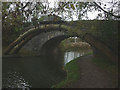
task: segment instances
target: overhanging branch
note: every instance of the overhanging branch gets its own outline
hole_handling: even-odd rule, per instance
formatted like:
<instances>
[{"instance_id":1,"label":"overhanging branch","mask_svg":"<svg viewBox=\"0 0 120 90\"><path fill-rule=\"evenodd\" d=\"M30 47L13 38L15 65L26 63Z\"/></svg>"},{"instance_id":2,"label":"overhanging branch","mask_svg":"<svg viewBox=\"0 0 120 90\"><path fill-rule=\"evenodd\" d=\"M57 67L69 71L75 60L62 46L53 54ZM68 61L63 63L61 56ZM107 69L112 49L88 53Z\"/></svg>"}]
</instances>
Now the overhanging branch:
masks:
<instances>
[{"instance_id":1,"label":"overhanging branch","mask_svg":"<svg viewBox=\"0 0 120 90\"><path fill-rule=\"evenodd\" d=\"M105 10L99 5L95 2L93 2L96 6L106 13L117 18L120 18L120 16L116 15L115 15L112 13L108 12Z\"/></svg>"}]
</instances>

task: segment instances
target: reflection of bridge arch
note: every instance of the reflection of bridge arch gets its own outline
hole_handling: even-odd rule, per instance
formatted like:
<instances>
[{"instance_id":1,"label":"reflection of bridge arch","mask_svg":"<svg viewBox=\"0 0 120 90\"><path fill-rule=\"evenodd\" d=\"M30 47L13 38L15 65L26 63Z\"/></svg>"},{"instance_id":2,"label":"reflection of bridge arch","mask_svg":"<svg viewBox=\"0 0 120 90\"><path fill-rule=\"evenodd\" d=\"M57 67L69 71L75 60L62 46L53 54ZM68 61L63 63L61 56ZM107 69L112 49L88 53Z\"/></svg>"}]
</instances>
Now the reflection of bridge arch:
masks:
<instances>
[{"instance_id":1,"label":"reflection of bridge arch","mask_svg":"<svg viewBox=\"0 0 120 90\"><path fill-rule=\"evenodd\" d=\"M17 53L24 45L34 37L39 34L44 32L59 31L65 31L63 32L69 31L69 28L71 31L72 27L63 25L62 24L60 28L60 25L56 25L56 24L54 25L52 24L50 25L43 26L43 25L38 28L33 28L27 31L23 34L18 37L14 42L9 45L4 54L11 54L9 53L13 54ZM82 38L79 34L78 37L80 37L88 43L93 47L100 51L107 56L112 60L114 61L115 60L115 56L112 52L105 44L95 37L89 34L85 34L85 36L84 34ZM69 36L61 36L65 38Z\"/></svg>"}]
</instances>

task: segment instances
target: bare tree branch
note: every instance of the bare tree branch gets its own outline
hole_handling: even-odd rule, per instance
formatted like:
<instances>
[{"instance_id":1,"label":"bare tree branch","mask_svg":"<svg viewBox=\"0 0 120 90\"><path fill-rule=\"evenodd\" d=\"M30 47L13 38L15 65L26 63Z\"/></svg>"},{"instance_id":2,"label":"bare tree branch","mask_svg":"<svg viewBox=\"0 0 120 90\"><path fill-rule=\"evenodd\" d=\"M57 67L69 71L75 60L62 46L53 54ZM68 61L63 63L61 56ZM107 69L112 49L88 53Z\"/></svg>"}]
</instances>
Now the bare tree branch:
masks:
<instances>
[{"instance_id":1,"label":"bare tree branch","mask_svg":"<svg viewBox=\"0 0 120 90\"><path fill-rule=\"evenodd\" d=\"M117 18L120 18L120 16L116 15L115 15L112 13L105 10L99 5L95 2L93 2L96 6L106 13Z\"/></svg>"}]
</instances>

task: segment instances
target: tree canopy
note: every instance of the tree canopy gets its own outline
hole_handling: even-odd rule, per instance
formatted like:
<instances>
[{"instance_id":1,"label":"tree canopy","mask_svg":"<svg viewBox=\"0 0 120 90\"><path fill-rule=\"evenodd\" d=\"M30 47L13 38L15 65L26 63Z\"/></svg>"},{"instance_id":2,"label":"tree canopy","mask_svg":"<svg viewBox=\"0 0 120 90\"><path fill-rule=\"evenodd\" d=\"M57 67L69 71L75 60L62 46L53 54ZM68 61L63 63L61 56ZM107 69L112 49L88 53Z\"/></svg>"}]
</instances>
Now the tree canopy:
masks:
<instances>
[{"instance_id":1,"label":"tree canopy","mask_svg":"<svg viewBox=\"0 0 120 90\"><path fill-rule=\"evenodd\" d=\"M118 7L120 3L118 0L110 0L105 2L105 1L100 0L97 2L62 2L58 1L53 3L51 2L14 2L3 2L2 9L2 18L3 28L3 40L8 44L14 40L15 38L19 36L22 31L23 33L25 28L30 26L34 24L33 23L37 24L38 23L34 21L42 21L45 19L42 17L47 16L52 16L50 15L58 16L64 21L84 20L119 20L120 18L120 9L117 9L120 7ZM9 34L9 38L8 36Z\"/></svg>"}]
</instances>

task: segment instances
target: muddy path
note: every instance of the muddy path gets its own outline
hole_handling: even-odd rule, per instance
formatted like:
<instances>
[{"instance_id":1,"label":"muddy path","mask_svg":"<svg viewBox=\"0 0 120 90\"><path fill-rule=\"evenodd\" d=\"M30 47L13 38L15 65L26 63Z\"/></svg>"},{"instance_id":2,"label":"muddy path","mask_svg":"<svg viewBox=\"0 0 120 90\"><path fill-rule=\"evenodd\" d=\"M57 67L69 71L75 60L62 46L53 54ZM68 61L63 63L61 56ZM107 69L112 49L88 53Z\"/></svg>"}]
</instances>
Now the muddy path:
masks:
<instances>
[{"instance_id":1,"label":"muddy path","mask_svg":"<svg viewBox=\"0 0 120 90\"><path fill-rule=\"evenodd\" d=\"M110 75L108 73L107 74L105 70L103 70L97 66L92 61L93 56L89 55L90 56L84 56L80 58L81 59L77 61L77 62L79 66L80 75L80 79L77 81L66 86L66 88L117 88L117 84L115 83L114 83L113 79L111 79ZM117 81L117 76L115 76L115 77Z\"/></svg>"}]
</instances>

